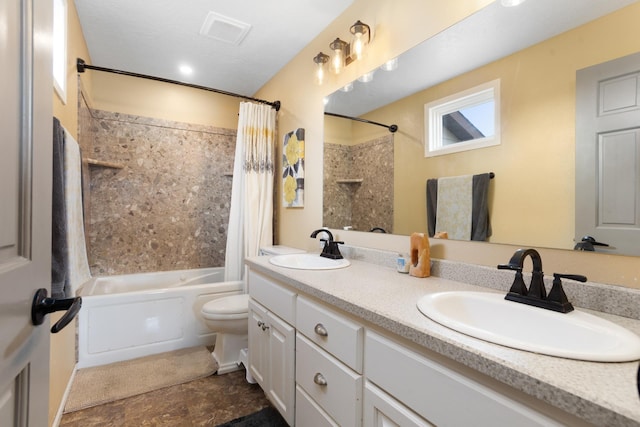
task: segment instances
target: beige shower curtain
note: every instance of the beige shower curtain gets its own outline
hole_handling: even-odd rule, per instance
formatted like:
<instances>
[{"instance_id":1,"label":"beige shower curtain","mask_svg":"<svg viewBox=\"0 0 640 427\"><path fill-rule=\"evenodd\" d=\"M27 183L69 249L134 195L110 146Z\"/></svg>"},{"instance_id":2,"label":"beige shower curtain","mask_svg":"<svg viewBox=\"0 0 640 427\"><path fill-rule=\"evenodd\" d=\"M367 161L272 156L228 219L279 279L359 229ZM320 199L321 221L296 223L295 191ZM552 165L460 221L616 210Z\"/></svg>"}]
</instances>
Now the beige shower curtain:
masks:
<instances>
[{"instance_id":1,"label":"beige shower curtain","mask_svg":"<svg viewBox=\"0 0 640 427\"><path fill-rule=\"evenodd\" d=\"M229 224L227 234L225 265L225 280L244 280L244 258L258 255L259 247L271 245L273 240L272 232L275 135L276 110L268 105L242 102L240 108L233 177Z\"/></svg>"}]
</instances>

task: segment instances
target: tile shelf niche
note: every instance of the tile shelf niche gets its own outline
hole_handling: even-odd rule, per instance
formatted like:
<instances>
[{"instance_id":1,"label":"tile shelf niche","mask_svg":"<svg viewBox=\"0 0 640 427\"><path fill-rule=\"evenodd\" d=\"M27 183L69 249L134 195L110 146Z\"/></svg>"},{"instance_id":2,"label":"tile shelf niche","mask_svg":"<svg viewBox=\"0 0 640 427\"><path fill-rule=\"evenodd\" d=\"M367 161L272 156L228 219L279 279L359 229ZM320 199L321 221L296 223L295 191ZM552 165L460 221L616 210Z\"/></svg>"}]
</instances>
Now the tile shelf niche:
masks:
<instances>
[{"instance_id":1,"label":"tile shelf niche","mask_svg":"<svg viewBox=\"0 0 640 427\"><path fill-rule=\"evenodd\" d=\"M352 179L337 179L336 182L342 184L359 184L363 182L363 178L354 178Z\"/></svg>"},{"instance_id":2,"label":"tile shelf niche","mask_svg":"<svg viewBox=\"0 0 640 427\"><path fill-rule=\"evenodd\" d=\"M90 158L85 158L86 162L91 166L103 167L110 168L119 169L123 169L124 165L113 162L104 161Z\"/></svg>"}]
</instances>

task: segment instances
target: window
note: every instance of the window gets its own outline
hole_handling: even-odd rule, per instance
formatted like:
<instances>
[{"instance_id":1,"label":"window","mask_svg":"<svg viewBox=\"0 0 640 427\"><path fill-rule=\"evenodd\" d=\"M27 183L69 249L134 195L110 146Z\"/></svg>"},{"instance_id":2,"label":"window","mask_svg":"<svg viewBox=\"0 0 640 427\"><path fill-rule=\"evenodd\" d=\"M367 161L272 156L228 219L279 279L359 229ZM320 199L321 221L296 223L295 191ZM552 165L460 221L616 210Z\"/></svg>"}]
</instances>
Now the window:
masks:
<instances>
[{"instance_id":1,"label":"window","mask_svg":"<svg viewBox=\"0 0 640 427\"><path fill-rule=\"evenodd\" d=\"M54 89L64 104L66 102L66 88L67 54L67 0L53 0L53 73Z\"/></svg>"},{"instance_id":2,"label":"window","mask_svg":"<svg viewBox=\"0 0 640 427\"><path fill-rule=\"evenodd\" d=\"M490 82L433 102L425 104L425 157L430 157L491 146L500 145L500 80L495 80Z\"/></svg>"}]
</instances>

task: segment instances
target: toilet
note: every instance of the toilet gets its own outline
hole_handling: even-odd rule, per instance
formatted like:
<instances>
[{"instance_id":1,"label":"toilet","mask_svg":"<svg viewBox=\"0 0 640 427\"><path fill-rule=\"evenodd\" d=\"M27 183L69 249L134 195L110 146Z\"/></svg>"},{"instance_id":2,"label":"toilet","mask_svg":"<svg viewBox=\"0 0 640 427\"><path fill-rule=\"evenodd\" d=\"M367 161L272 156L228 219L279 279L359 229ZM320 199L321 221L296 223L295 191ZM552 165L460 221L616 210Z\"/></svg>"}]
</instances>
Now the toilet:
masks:
<instances>
[{"instance_id":1,"label":"toilet","mask_svg":"<svg viewBox=\"0 0 640 427\"><path fill-rule=\"evenodd\" d=\"M206 324L211 330L216 332L216 342L212 355L218 365L217 375L221 375L241 369L241 364L247 365L248 329L248 308L249 294L240 294L219 298L205 303L201 310L201 314ZM260 249L260 255L278 255L294 253L304 253L305 251L284 246L271 246ZM247 382L255 383L247 369Z\"/></svg>"},{"instance_id":2,"label":"toilet","mask_svg":"<svg viewBox=\"0 0 640 427\"><path fill-rule=\"evenodd\" d=\"M239 363L241 350L248 347L248 306L249 294L241 294L224 297L207 302L202 307L201 314L205 322L210 329L216 332L216 343L212 354L218 365L217 375L223 374L240 369Z\"/></svg>"}]
</instances>

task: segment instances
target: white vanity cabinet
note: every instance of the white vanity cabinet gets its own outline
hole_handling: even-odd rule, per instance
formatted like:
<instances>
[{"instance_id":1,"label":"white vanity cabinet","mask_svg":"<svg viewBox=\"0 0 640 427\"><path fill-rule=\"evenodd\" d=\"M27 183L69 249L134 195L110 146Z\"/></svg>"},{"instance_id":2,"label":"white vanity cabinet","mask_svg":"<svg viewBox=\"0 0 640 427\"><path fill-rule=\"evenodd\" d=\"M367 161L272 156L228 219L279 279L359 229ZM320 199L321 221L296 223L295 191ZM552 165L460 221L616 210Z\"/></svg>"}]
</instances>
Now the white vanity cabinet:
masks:
<instances>
[{"instance_id":1,"label":"white vanity cabinet","mask_svg":"<svg viewBox=\"0 0 640 427\"><path fill-rule=\"evenodd\" d=\"M542 413L454 370L401 345L390 339L379 334L368 330L365 339L365 369L367 380L366 384L364 421L366 425L386 425L418 426L439 425L508 426L559 426L564 424L546 416Z\"/></svg>"},{"instance_id":2,"label":"white vanity cabinet","mask_svg":"<svg viewBox=\"0 0 640 427\"><path fill-rule=\"evenodd\" d=\"M360 426L362 422L363 362L363 346L364 328L359 324L347 318L324 305L303 297L299 296L296 303L296 379L298 399L296 414L296 424L301 426L310 425L323 425Z\"/></svg>"},{"instance_id":3,"label":"white vanity cabinet","mask_svg":"<svg viewBox=\"0 0 640 427\"><path fill-rule=\"evenodd\" d=\"M290 425L294 425L295 407L295 329L291 324L295 319L295 306L296 294L263 275L250 271L249 278L250 293L248 325L249 354L248 369L264 391L267 397Z\"/></svg>"}]
</instances>

